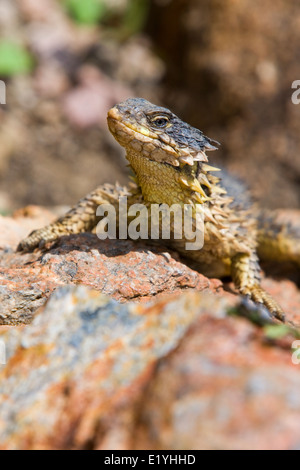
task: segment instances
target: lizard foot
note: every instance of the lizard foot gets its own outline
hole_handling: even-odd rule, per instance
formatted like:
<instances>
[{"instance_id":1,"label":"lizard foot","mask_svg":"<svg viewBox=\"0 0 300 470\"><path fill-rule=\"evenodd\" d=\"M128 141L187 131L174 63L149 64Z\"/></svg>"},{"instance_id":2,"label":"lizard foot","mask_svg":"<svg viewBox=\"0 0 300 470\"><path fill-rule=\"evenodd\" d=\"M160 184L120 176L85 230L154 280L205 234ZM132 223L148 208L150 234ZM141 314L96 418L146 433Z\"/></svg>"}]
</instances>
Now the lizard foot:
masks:
<instances>
[{"instance_id":1,"label":"lizard foot","mask_svg":"<svg viewBox=\"0 0 300 470\"><path fill-rule=\"evenodd\" d=\"M281 321L281 322L285 322L285 315L282 309L276 301L259 285L255 285L248 287L244 287L239 290L241 294L246 296L256 303L265 306L271 315L273 317Z\"/></svg>"}]
</instances>

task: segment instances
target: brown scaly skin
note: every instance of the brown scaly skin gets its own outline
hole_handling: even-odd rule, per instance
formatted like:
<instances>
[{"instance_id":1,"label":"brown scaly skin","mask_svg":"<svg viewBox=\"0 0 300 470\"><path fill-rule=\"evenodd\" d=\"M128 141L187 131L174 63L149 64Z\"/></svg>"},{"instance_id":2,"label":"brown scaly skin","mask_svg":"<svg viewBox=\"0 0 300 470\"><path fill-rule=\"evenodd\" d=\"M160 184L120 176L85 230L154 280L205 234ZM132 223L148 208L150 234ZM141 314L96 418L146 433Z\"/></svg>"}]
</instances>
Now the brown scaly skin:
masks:
<instances>
[{"instance_id":1,"label":"brown scaly skin","mask_svg":"<svg viewBox=\"0 0 300 470\"><path fill-rule=\"evenodd\" d=\"M206 151L215 150L218 143L206 137L198 130L185 123L167 109L156 106L143 99L133 98L113 107L108 113L108 127L115 138L126 150L126 157L135 175L136 185L130 191L125 188L106 185L98 188L84 198L63 217L42 229L33 232L19 244L18 251L28 251L47 242L54 241L64 235L93 230L99 220L96 216L96 207L103 203L112 203L118 209L118 200L121 195L127 195L129 205L135 202L142 202L148 206L152 203L172 205L173 203L198 205L204 217L204 247L197 251L186 251L185 246L186 239L169 240L169 245L197 265L202 273L211 277L221 277L231 275L235 285L240 293L265 306L274 318L284 321L284 314L281 308L271 296L263 290L260 284L260 268L258 262L257 251L269 258L276 257L276 253L280 252L285 260L290 258L299 264L300 256L299 240L287 242L288 236L274 236L271 219L265 234L263 230L259 228L254 209L246 202L239 203L240 197L233 199L229 193L233 184L230 180L225 191L221 179L216 176L218 169L208 165Z\"/></svg>"}]
</instances>

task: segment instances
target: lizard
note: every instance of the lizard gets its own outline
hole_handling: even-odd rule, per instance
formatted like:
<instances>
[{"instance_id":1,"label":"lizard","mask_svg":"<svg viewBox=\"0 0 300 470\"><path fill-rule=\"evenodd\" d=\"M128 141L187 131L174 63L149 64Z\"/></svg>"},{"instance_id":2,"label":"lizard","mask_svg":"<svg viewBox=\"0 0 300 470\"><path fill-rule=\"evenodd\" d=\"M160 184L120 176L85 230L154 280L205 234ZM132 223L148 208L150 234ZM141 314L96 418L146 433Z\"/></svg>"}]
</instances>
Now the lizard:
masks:
<instances>
[{"instance_id":1,"label":"lizard","mask_svg":"<svg viewBox=\"0 0 300 470\"><path fill-rule=\"evenodd\" d=\"M63 236L94 230L99 219L96 213L98 205L109 203L118 208L119 197L125 194L128 198L128 207L136 202L144 202L148 207L152 204L190 204L195 208L199 209L204 221L204 246L198 250L186 250L184 235L182 239L170 239L167 243L184 257L192 262L201 273L209 277L220 278L231 276L235 287L240 294L247 297L255 303L264 306L275 321L285 322L285 315L282 308L261 286L262 277L258 254L269 259L291 260L299 265L300 255L300 244L297 234L282 236L282 231L270 216L267 225L260 222L261 214L241 189L233 191L235 180L222 170L210 165L208 161L207 152L218 149L220 144L185 122L167 108L153 104L142 98L130 98L114 106L108 111L107 120L109 130L118 143L126 149L126 157L133 172L135 181L129 188L108 184L100 186L83 198L63 216L47 226L36 230L19 243L17 250L25 252L55 241Z\"/></svg>"}]
</instances>

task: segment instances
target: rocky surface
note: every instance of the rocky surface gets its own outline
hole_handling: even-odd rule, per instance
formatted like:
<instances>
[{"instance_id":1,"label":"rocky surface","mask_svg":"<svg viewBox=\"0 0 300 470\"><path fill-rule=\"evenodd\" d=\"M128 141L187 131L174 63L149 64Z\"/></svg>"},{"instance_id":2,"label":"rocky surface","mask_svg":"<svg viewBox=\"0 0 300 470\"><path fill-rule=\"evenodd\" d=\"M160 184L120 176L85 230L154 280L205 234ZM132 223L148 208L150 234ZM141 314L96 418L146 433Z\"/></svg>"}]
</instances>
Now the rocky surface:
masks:
<instances>
[{"instance_id":1,"label":"rocky surface","mask_svg":"<svg viewBox=\"0 0 300 470\"><path fill-rule=\"evenodd\" d=\"M0 337L6 343L7 364L1 371L0 409L0 448L35 448L110 447L123 448L131 437L134 414L134 406L141 399L140 395L153 371L156 361L174 348L197 314L196 298L181 297L173 304L167 301L143 307L131 305L121 305L83 287L72 287L60 288L48 303L45 309L28 328L14 329Z\"/></svg>"},{"instance_id":2,"label":"rocky surface","mask_svg":"<svg viewBox=\"0 0 300 470\"><path fill-rule=\"evenodd\" d=\"M300 338L300 333L289 326L274 325L258 326L268 318L259 310L244 302L219 280L210 280L188 267L174 254L161 247L128 241L101 241L93 234L82 234L63 238L47 250L26 254L15 253L16 244L31 230L54 218L61 210L52 213L37 207L28 207L16 213L14 218L4 217L0 218L0 319L0 449L104 449L108 450L161 449L299 449L300 401L298 397L300 355L292 349L293 342ZM292 281L267 278L263 284L282 304L287 311L288 319L300 323L300 292Z\"/></svg>"},{"instance_id":3,"label":"rocky surface","mask_svg":"<svg viewBox=\"0 0 300 470\"><path fill-rule=\"evenodd\" d=\"M65 211L64 207L58 208L53 212L34 206L29 206L16 212L13 218L0 216L0 324L7 325L29 323L37 309L42 306L56 288L70 284L83 284L89 286L122 302L133 299L139 302L148 300L155 296L183 291L187 289L195 289L200 291L209 290L234 301L235 296L232 284L224 283L217 279L209 279L185 264L178 254L163 246L146 244L142 241L120 240L99 241L96 235L91 233L64 237L55 244L50 244L44 252L38 249L33 253L15 253L18 242L34 229L43 226ZM290 278L283 279L277 266L268 266L268 272L273 276L263 279L263 285L278 301L286 311L287 319L300 324L300 293L294 281L299 282L298 274L286 273ZM294 211L278 219L287 222L297 222L298 214Z\"/></svg>"},{"instance_id":4,"label":"rocky surface","mask_svg":"<svg viewBox=\"0 0 300 470\"><path fill-rule=\"evenodd\" d=\"M222 289L220 280L210 280L183 264L176 253L171 253L164 247L153 246L140 242L133 242L129 240L112 240L100 241L95 234L81 234L63 238L44 253L39 250L26 254L15 253L15 249L19 241L33 229L43 225L55 215L38 208L30 207L22 211L17 212L15 218L0 217L1 236L0 243L0 310L0 324L14 324L30 322L34 313L57 287L69 284L85 284L120 301L132 299L145 300L157 295L182 291L189 288L200 290L215 290Z\"/></svg>"},{"instance_id":5,"label":"rocky surface","mask_svg":"<svg viewBox=\"0 0 300 470\"><path fill-rule=\"evenodd\" d=\"M197 318L175 351L160 362L152 381L148 387L137 427L138 448L183 449L299 449L299 431L300 401L297 389L300 378L299 373L299 364L292 364L290 347L294 339L287 336L285 342L272 344L265 333L245 320L234 318L218 318L214 314L213 304L209 310L201 309L202 315Z\"/></svg>"},{"instance_id":6,"label":"rocky surface","mask_svg":"<svg viewBox=\"0 0 300 470\"><path fill-rule=\"evenodd\" d=\"M112 297L121 302L132 300L142 302L161 295L180 292L190 289L213 292L234 302L235 294L231 283L223 283L217 279L209 279L186 265L176 252L170 251L167 247L146 243L142 241L120 240L108 240L100 241L95 234L88 233L64 237L54 244L50 244L42 251L38 249L28 254L15 252L18 242L34 229L43 226L65 211L64 207L58 208L53 212L34 206L29 206L16 212L14 217L0 217L0 325L15 325L30 322L37 309L42 306L52 293L59 287L71 284L84 284ZM300 324L300 293L294 281L298 282L299 278L296 273L286 273L290 278L283 279L277 266L268 266L268 272L273 276L263 279L263 285L278 301L286 311L287 319ZM298 221L298 214L294 210L290 214L280 215L279 220L292 223Z\"/></svg>"},{"instance_id":7,"label":"rocky surface","mask_svg":"<svg viewBox=\"0 0 300 470\"><path fill-rule=\"evenodd\" d=\"M104 449L108 450L159 449L299 449L300 435L299 425L300 405L298 389L300 385L299 365L293 364L291 346L294 336L286 335L278 340L270 339L270 334L245 319L227 316L232 309L232 303L207 293L187 292L183 294L173 294L147 304L126 303L121 304L83 286L69 286L58 289L30 325L15 328L0 333L1 344L6 347L6 365L0 366L0 449Z\"/></svg>"}]
</instances>

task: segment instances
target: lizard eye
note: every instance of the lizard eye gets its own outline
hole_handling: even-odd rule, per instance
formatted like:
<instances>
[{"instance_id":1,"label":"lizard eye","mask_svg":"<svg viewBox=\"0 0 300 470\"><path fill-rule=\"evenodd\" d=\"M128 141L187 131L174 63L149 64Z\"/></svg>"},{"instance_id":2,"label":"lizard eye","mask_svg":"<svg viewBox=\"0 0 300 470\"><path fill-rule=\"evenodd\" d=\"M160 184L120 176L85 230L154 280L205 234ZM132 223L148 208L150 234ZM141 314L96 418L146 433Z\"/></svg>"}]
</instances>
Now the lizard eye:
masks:
<instances>
[{"instance_id":1,"label":"lizard eye","mask_svg":"<svg viewBox=\"0 0 300 470\"><path fill-rule=\"evenodd\" d=\"M169 122L169 119L165 116L157 116L153 118L152 119L152 123L156 126L160 128L162 128L166 127Z\"/></svg>"}]
</instances>

